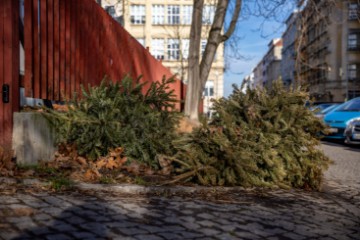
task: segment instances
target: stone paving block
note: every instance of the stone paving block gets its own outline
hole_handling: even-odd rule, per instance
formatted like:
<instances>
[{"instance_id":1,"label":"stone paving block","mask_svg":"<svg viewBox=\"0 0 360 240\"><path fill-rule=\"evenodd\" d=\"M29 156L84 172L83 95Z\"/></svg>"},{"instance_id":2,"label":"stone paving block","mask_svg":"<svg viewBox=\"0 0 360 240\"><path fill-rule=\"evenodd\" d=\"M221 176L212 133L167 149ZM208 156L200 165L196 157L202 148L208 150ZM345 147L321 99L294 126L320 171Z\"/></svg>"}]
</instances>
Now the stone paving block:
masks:
<instances>
[{"instance_id":1,"label":"stone paving block","mask_svg":"<svg viewBox=\"0 0 360 240\"><path fill-rule=\"evenodd\" d=\"M37 214L32 217L33 219L40 222L43 221L47 221L53 218L50 216L50 215L42 213L38 214Z\"/></svg>"},{"instance_id":2,"label":"stone paving block","mask_svg":"<svg viewBox=\"0 0 360 240\"><path fill-rule=\"evenodd\" d=\"M202 220L204 221L197 221L197 225L198 224L205 227L210 227L217 226L217 224L212 221L206 220Z\"/></svg>"},{"instance_id":3,"label":"stone paving block","mask_svg":"<svg viewBox=\"0 0 360 240\"><path fill-rule=\"evenodd\" d=\"M35 235L40 236L40 235L44 235L52 233L52 230L49 228L45 226L43 227L38 227L28 230L31 232Z\"/></svg>"},{"instance_id":4,"label":"stone paving block","mask_svg":"<svg viewBox=\"0 0 360 240\"><path fill-rule=\"evenodd\" d=\"M185 210L181 210L181 213L186 215L190 215L194 214L194 211L190 210L191 209L187 209Z\"/></svg>"},{"instance_id":5,"label":"stone paving block","mask_svg":"<svg viewBox=\"0 0 360 240\"><path fill-rule=\"evenodd\" d=\"M293 240L301 240L306 239L306 237L295 233L289 232L287 233L282 234L282 236L286 237ZM317 238L318 240L318 237Z\"/></svg>"},{"instance_id":6,"label":"stone paving block","mask_svg":"<svg viewBox=\"0 0 360 240\"><path fill-rule=\"evenodd\" d=\"M71 224L78 225L78 224L82 224L88 221L89 220L86 220L80 217L76 216L71 216L73 217L67 218L66 217L65 221Z\"/></svg>"},{"instance_id":7,"label":"stone paving block","mask_svg":"<svg viewBox=\"0 0 360 240\"><path fill-rule=\"evenodd\" d=\"M108 223L105 225L109 228L124 228L135 227L139 225L140 224L132 222L128 220L127 221L113 222Z\"/></svg>"},{"instance_id":8,"label":"stone paving block","mask_svg":"<svg viewBox=\"0 0 360 240\"><path fill-rule=\"evenodd\" d=\"M212 236L216 235L220 233L220 231L210 228L202 228L198 230L203 234L207 236Z\"/></svg>"},{"instance_id":9,"label":"stone paving block","mask_svg":"<svg viewBox=\"0 0 360 240\"><path fill-rule=\"evenodd\" d=\"M20 217L19 217L13 216L15 217L10 217L6 218L6 220L7 222L15 224L15 225L23 222L32 222L32 221L31 217L26 216Z\"/></svg>"},{"instance_id":10,"label":"stone paving block","mask_svg":"<svg viewBox=\"0 0 360 240\"><path fill-rule=\"evenodd\" d=\"M55 222L53 228L58 231L63 232L72 232L77 230L77 228L73 225L68 224L64 222Z\"/></svg>"},{"instance_id":11,"label":"stone paving block","mask_svg":"<svg viewBox=\"0 0 360 240\"><path fill-rule=\"evenodd\" d=\"M230 225L217 225L217 227L224 231L234 231L236 229L236 225L234 224Z\"/></svg>"},{"instance_id":12,"label":"stone paving block","mask_svg":"<svg viewBox=\"0 0 360 240\"><path fill-rule=\"evenodd\" d=\"M183 216L178 218L184 222L191 222L189 223L194 222L196 221L195 217L191 216Z\"/></svg>"},{"instance_id":13,"label":"stone paving block","mask_svg":"<svg viewBox=\"0 0 360 240\"><path fill-rule=\"evenodd\" d=\"M186 229L192 230L196 230L201 228L201 226L195 222L194 223L188 222L185 222L181 223L181 225L182 226Z\"/></svg>"},{"instance_id":14,"label":"stone paving block","mask_svg":"<svg viewBox=\"0 0 360 240\"><path fill-rule=\"evenodd\" d=\"M163 237L163 238L171 240L184 239L184 237L182 235L168 232L163 232L165 233L159 233L158 235Z\"/></svg>"},{"instance_id":15,"label":"stone paving block","mask_svg":"<svg viewBox=\"0 0 360 240\"><path fill-rule=\"evenodd\" d=\"M133 227L134 228L117 228L119 229L116 229L127 236L134 236L140 234L146 234L150 233L146 230L145 229L141 229Z\"/></svg>"},{"instance_id":16,"label":"stone paving block","mask_svg":"<svg viewBox=\"0 0 360 240\"><path fill-rule=\"evenodd\" d=\"M231 234L227 233L223 233L221 234L216 236L217 239L224 240L230 240L235 239L233 240L238 239L239 239L239 238Z\"/></svg>"},{"instance_id":17,"label":"stone paving block","mask_svg":"<svg viewBox=\"0 0 360 240\"><path fill-rule=\"evenodd\" d=\"M50 235L46 236L46 239L49 240L71 240L72 238L64 234L53 234L55 235Z\"/></svg>"},{"instance_id":18,"label":"stone paving block","mask_svg":"<svg viewBox=\"0 0 360 240\"><path fill-rule=\"evenodd\" d=\"M19 203L19 200L18 199L4 196L0 196L0 202L5 205L6 204L15 204Z\"/></svg>"},{"instance_id":19,"label":"stone paving block","mask_svg":"<svg viewBox=\"0 0 360 240\"><path fill-rule=\"evenodd\" d=\"M50 206L46 208L41 208L41 211L50 215L54 217L60 216L63 212L63 209L58 208L56 207L52 207Z\"/></svg>"},{"instance_id":20,"label":"stone paving block","mask_svg":"<svg viewBox=\"0 0 360 240\"><path fill-rule=\"evenodd\" d=\"M149 225L139 225L141 226L137 226L141 229L143 229L151 233L154 233L165 232L168 230L164 227L155 226Z\"/></svg>"},{"instance_id":21,"label":"stone paving block","mask_svg":"<svg viewBox=\"0 0 360 240\"><path fill-rule=\"evenodd\" d=\"M256 235L250 232L244 231L235 231L234 234L236 236L240 239L247 239L251 240L264 239L263 237Z\"/></svg>"},{"instance_id":22,"label":"stone paving block","mask_svg":"<svg viewBox=\"0 0 360 240\"><path fill-rule=\"evenodd\" d=\"M198 214L197 217L205 219L214 219L214 216L210 214L206 213L200 213L202 214Z\"/></svg>"},{"instance_id":23,"label":"stone paving block","mask_svg":"<svg viewBox=\"0 0 360 240\"><path fill-rule=\"evenodd\" d=\"M194 232L190 232L187 230L185 231L181 231L176 233L183 235L182 236L186 239L194 239L198 238L202 239L206 236L201 233L197 232L193 233Z\"/></svg>"},{"instance_id":24,"label":"stone paving block","mask_svg":"<svg viewBox=\"0 0 360 240\"><path fill-rule=\"evenodd\" d=\"M23 201L26 205L31 207L39 209L38 208L50 207L49 206L49 204L45 202L37 200L36 201L32 200L23 200Z\"/></svg>"},{"instance_id":25,"label":"stone paving block","mask_svg":"<svg viewBox=\"0 0 360 240\"><path fill-rule=\"evenodd\" d=\"M143 239L150 240L163 240L163 238L158 236L153 235L139 234L141 235L136 235L135 238L141 240L145 240Z\"/></svg>"},{"instance_id":26,"label":"stone paving block","mask_svg":"<svg viewBox=\"0 0 360 240\"><path fill-rule=\"evenodd\" d=\"M113 238L113 240L134 240L137 238L134 237L120 236Z\"/></svg>"},{"instance_id":27,"label":"stone paving block","mask_svg":"<svg viewBox=\"0 0 360 240\"><path fill-rule=\"evenodd\" d=\"M7 240L12 239L13 239L20 236L22 234L16 231L11 231L10 229L8 230L2 230L0 231L0 235L1 239Z\"/></svg>"},{"instance_id":28,"label":"stone paving block","mask_svg":"<svg viewBox=\"0 0 360 240\"><path fill-rule=\"evenodd\" d=\"M164 223L180 224L183 222L183 221L176 216L170 216L168 218L167 216L164 220L163 219Z\"/></svg>"},{"instance_id":29,"label":"stone paving block","mask_svg":"<svg viewBox=\"0 0 360 240\"><path fill-rule=\"evenodd\" d=\"M30 230L36 228L38 225L31 220L23 222L19 222L15 224L17 228L21 230L22 231L26 230Z\"/></svg>"},{"instance_id":30,"label":"stone paving block","mask_svg":"<svg viewBox=\"0 0 360 240\"><path fill-rule=\"evenodd\" d=\"M79 239L84 239L88 238L92 239L96 238L96 234L95 236L93 233L81 231L74 231L76 232L71 232L70 234L75 237Z\"/></svg>"},{"instance_id":31,"label":"stone paving block","mask_svg":"<svg viewBox=\"0 0 360 240\"><path fill-rule=\"evenodd\" d=\"M101 235L105 234L107 231L107 227L103 224L95 222L86 222L86 224L82 224L78 226L86 230L96 234Z\"/></svg>"},{"instance_id":32,"label":"stone paving block","mask_svg":"<svg viewBox=\"0 0 360 240\"><path fill-rule=\"evenodd\" d=\"M149 216L155 218L161 218L165 216L160 213L153 211L149 211L147 212L143 215Z\"/></svg>"}]
</instances>

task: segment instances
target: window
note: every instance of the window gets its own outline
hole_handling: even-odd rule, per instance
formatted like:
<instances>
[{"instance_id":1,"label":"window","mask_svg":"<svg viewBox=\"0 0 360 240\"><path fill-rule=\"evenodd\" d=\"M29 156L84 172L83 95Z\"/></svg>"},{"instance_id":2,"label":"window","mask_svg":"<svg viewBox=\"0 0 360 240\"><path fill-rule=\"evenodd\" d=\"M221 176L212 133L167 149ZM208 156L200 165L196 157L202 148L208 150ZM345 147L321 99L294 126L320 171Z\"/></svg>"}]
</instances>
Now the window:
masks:
<instances>
[{"instance_id":1,"label":"window","mask_svg":"<svg viewBox=\"0 0 360 240\"><path fill-rule=\"evenodd\" d=\"M202 19L202 23L205 24L212 24L214 19L215 13L215 6L211 6L207 5L208 6L204 6Z\"/></svg>"},{"instance_id":2,"label":"window","mask_svg":"<svg viewBox=\"0 0 360 240\"><path fill-rule=\"evenodd\" d=\"M189 5L186 5L182 6L182 14L181 23L183 24L190 25L192 20L192 16L193 6Z\"/></svg>"},{"instance_id":3,"label":"window","mask_svg":"<svg viewBox=\"0 0 360 240\"><path fill-rule=\"evenodd\" d=\"M159 60L163 60L164 58L164 39L152 39L151 43L151 47L150 49L151 53L155 58Z\"/></svg>"},{"instance_id":4,"label":"window","mask_svg":"<svg viewBox=\"0 0 360 240\"><path fill-rule=\"evenodd\" d=\"M360 48L360 32L351 32L351 30L348 36L348 50L359 50Z\"/></svg>"},{"instance_id":5,"label":"window","mask_svg":"<svg viewBox=\"0 0 360 240\"><path fill-rule=\"evenodd\" d=\"M188 59L189 55L189 46L190 40L188 39L181 39L181 41L182 47L181 45L182 51L182 58L184 59Z\"/></svg>"},{"instance_id":6,"label":"window","mask_svg":"<svg viewBox=\"0 0 360 240\"><path fill-rule=\"evenodd\" d=\"M143 38L137 38L136 40L144 47L145 47L145 39Z\"/></svg>"},{"instance_id":7,"label":"window","mask_svg":"<svg viewBox=\"0 0 360 240\"><path fill-rule=\"evenodd\" d=\"M212 80L208 80L206 83L204 91L204 96L207 97L213 97L214 95L214 82Z\"/></svg>"},{"instance_id":8,"label":"window","mask_svg":"<svg viewBox=\"0 0 360 240\"><path fill-rule=\"evenodd\" d=\"M180 22L180 6L176 5L170 5L167 7L168 11L168 16L167 14L168 21L167 23L172 25L175 24L179 24Z\"/></svg>"},{"instance_id":9,"label":"window","mask_svg":"<svg viewBox=\"0 0 360 240\"><path fill-rule=\"evenodd\" d=\"M113 18L117 17L116 16L116 14L115 7L113 6L107 6L106 8L105 6L105 11Z\"/></svg>"},{"instance_id":10,"label":"window","mask_svg":"<svg viewBox=\"0 0 360 240\"><path fill-rule=\"evenodd\" d=\"M130 13L131 23L134 24L145 24L145 5L131 5L130 8Z\"/></svg>"},{"instance_id":11,"label":"window","mask_svg":"<svg viewBox=\"0 0 360 240\"><path fill-rule=\"evenodd\" d=\"M177 39L168 39L167 50L168 56L168 60L178 60L180 59L179 44L179 40Z\"/></svg>"},{"instance_id":12,"label":"window","mask_svg":"<svg viewBox=\"0 0 360 240\"><path fill-rule=\"evenodd\" d=\"M354 80L359 78L359 65L357 64L349 64L348 67L348 79L350 80Z\"/></svg>"},{"instance_id":13,"label":"window","mask_svg":"<svg viewBox=\"0 0 360 240\"><path fill-rule=\"evenodd\" d=\"M351 20L357 20L359 16L359 4L355 3L350 3L348 6L348 19Z\"/></svg>"},{"instance_id":14,"label":"window","mask_svg":"<svg viewBox=\"0 0 360 240\"><path fill-rule=\"evenodd\" d=\"M202 39L201 42L201 47L200 45L201 49L201 56L203 56L203 54L204 54L207 42L207 40L206 39Z\"/></svg>"},{"instance_id":15,"label":"window","mask_svg":"<svg viewBox=\"0 0 360 240\"><path fill-rule=\"evenodd\" d=\"M164 24L165 12L165 10L164 5L152 5L152 24L156 25L163 24Z\"/></svg>"}]
</instances>

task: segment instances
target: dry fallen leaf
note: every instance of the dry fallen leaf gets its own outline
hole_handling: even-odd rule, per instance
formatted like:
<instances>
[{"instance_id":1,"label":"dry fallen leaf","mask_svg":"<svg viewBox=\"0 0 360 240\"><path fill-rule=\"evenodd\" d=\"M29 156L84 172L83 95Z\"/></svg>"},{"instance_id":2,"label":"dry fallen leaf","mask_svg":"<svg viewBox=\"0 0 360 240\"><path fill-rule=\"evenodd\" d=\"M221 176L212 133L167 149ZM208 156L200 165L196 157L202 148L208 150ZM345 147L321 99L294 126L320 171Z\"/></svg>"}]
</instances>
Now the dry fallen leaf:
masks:
<instances>
[{"instance_id":1,"label":"dry fallen leaf","mask_svg":"<svg viewBox=\"0 0 360 240\"><path fill-rule=\"evenodd\" d=\"M95 167L99 170L103 168L106 164L107 162L106 163L106 158L102 158L100 159L95 163Z\"/></svg>"},{"instance_id":2,"label":"dry fallen leaf","mask_svg":"<svg viewBox=\"0 0 360 240\"><path fill-rule=\"evenodd\" d=\"M21 174L23 177L29 177L34 175L35 173L35 171L31 169L27 171L26 171Z\"/></svg>"},{"instance_id":3,"label":"dry fallen leaf","mask_svg":"<svg viewBox=\"0 0 360 240\"><path fill-rule=\"evenodd\" d=\"M84 173L83 178L86 181L93 181L98 180L101 176L101 175L98 171L97 169L89 169Z\"/></svg>"},{"instance_id":4,"label":"dry fallen leaf","mask_svg":"<svg viewBox=\"0 0 360 240\"><path fill-rule=\"evenodd\" d=\"M76 159L76 160L80 165L85 166L87 165L87 162L85 158L83 157L78 156Z\"/></svg>"},{"instance_id":5,"label":"dry fallen leaf","mask_svg":"<svg viewBox=\"0 0 360 240\"><path fill-rule=\"evenodd\" d=\"M118 168L120 166L114 161L113 157L111 157L107 159L105 167L106 168L111 170L112 169Z\"/></svg>"}]
</instances>

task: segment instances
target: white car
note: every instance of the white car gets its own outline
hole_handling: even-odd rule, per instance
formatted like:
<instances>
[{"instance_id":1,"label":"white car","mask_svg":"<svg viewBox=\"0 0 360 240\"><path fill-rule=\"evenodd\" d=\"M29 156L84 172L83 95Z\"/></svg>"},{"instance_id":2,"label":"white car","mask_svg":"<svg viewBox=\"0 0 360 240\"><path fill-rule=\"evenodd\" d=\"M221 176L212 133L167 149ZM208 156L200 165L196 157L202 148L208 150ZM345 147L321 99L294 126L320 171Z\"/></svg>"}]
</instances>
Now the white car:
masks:
<instances>
[{"instance_id":1,"label":"white car","mask_svg":"<svg viewBox=\"0 0 360 240\"><path fill-rule=\"evenodd\" d=\"M350 144L360 144L360 118L352 118L348 123L344 132L345 139L345 143Z\"/></svg>"}]
</instances>

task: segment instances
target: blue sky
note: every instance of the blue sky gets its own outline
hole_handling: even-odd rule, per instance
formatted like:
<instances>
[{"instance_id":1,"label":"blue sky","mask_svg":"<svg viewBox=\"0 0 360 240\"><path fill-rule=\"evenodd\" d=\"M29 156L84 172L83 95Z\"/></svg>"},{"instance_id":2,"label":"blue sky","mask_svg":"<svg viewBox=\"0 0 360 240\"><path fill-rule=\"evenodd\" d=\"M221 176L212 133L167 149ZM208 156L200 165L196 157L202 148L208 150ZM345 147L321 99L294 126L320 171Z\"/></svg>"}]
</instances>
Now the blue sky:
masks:
<instances>
[{"instance_id":1,"label":"blue sky","mask_svg":"<svg viewBox=\"0 0 360 240\"><path fill-rule=\"evenodd\" d=\"M267 45L274 38L280 38L285 28L285 24L283 23L295 7L293 1L286 1L283 6L273 11L274 15L270 18L275 20L264 21L264 18L251 16L251 12L258 13L259 10L254 8L254 6L248 3L249 11L244 11L241 17L242 19L238 22L236 30L231 39L225 43L225 64L226 66L224 80L224 96L227 97L232 91L232 84L241 85L243 79L246 75L250 74L252 70L268 50ZM243 58L238 59L236 58L228 58L227 55L234 52L234 48L229 46L232 39L232 45L235 45L238 52ZM229 16L232 14L227 14L227 21L229 21ZM246 17L243 15L249 15Z\"/></svg>"},{"instance_id":2,"label":"blue sky","mask_svg":"<svg viewBox=\"0 0 360 240\"><path fill-rule=\"evenodd\" d=\"M250 74L252 70L265 54L267 50L267 46L271 39L281 37L284 28L284 24L277 22L269 22L264 25L262 29L259 29L263 20L251 16L249 19L241 21L237 28L239 37L236 41L237 49L243 58L238 59L234 58L226 58L226 66L224 80L224 96L227 97L232 91L232 84L236 84L241 85L242 80L246 75ZM225 46L225 52L229 51L233 52L233 48L227 43Z\"/></svg>"}]
</instances>

